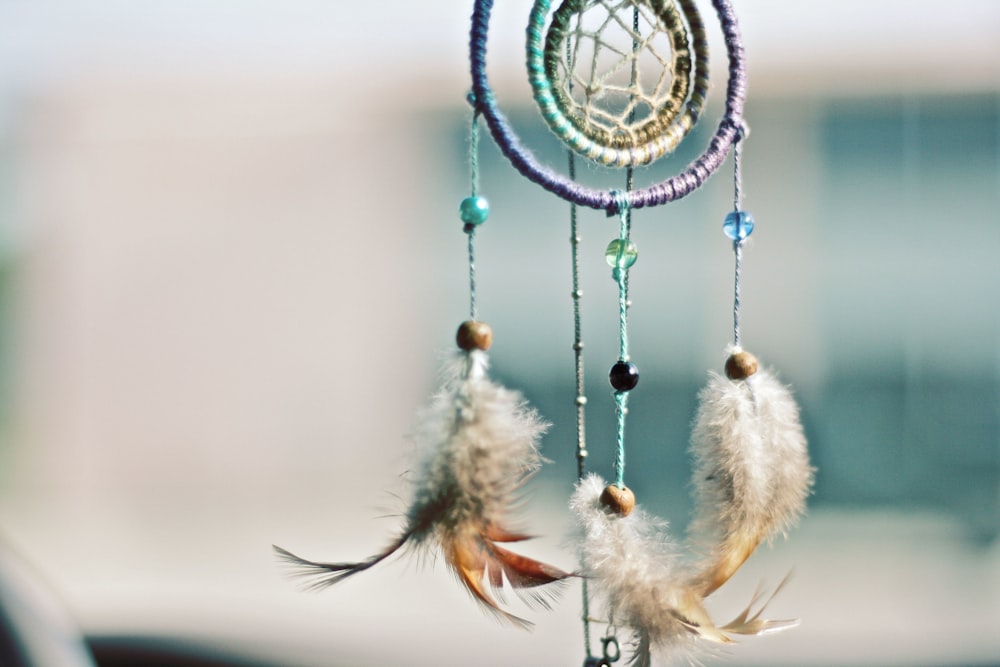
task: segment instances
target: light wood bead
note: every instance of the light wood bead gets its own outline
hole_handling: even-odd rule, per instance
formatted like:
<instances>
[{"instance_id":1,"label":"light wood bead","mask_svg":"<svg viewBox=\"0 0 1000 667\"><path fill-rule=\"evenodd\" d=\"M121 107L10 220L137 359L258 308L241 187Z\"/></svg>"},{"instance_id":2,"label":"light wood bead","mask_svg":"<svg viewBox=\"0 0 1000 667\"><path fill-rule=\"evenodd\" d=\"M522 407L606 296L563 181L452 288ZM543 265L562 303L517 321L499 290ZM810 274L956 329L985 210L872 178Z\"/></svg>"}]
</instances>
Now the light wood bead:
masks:
<instances>
[{"instance_id":1,"label":"light wood bead","mask_svg":"<svg viewBox=\"0 0 1000 667\"><path fill-rule=\"evenodd\" d=\"M476 349L486 351L492 346L492 331L490 326L483 322L470 320L462 323L458 329L456 336L456 341L459 348L466 351L470 351Z\"/></svg>"},{"instance_id":2,"label":"light wood bead","mask_svg":"<svg viewBox=\"0 0 1000 667\"><path fill-rule=\"evenodd\" d=\"M759 365L758 361L754 355L743 350L739 350L731 354L727 359L725 363L725 373L728 378L732 380L742 380L751 376L757 372Z\"/></svg>"},{"instance_id":3,"label":"light wood bead","mask_svg":"<svg viewBox=\"0 0 1000 667\"><path fill-rule=\"evenodd\" d=\"M636 503L634 494L628 487L619 487L613 484L605 487L600 497L600 501L603 506L623 517L628 516L634 508Z\"/></svg>"}]
</instances>

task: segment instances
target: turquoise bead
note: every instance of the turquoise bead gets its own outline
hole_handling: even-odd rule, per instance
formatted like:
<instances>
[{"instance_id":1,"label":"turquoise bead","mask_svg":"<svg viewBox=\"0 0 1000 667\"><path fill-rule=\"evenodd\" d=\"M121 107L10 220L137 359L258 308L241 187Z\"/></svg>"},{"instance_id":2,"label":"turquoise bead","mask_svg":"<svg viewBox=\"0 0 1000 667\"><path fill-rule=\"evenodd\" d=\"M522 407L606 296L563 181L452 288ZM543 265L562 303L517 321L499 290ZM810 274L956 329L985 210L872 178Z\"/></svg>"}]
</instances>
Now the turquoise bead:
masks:
<instances>
[{"instance_id":1,"label":"turquoise bead","mask_svg":"<svg viewBox=\"0 0 1000 667\"><path fill-rule=\"evenodd\" d=\"M752 215L748 212L735 210L727 214L723 226L724 234L734 241L740 242L746 239L753 232L754 226L754 220Z\"/></svg>"},{"instance_id":2,"label":"turquoise bead","mask_svg":"<svg viewBox=\"0 0 1000 667\"><path fill-rule=\"evenodd\" d=\"M605 254L606 260L609 266L616 269L627 269L634 265L638 256L637 246L633 242L620 239L613 239L608 245Z\"/></svg>"},{"instance_id":3,"label":"turquoise bead","mask_svg":"<svg viewBox=\"0 0 1000 667\"><path fill-rule=\"evenodd\" d=\"M462 200L459 209L461 220L468 225L479 225L483 223L487 220L489 213L489 204L486 198L479 196L471 196Z\"/></svg>"}]
</instances>

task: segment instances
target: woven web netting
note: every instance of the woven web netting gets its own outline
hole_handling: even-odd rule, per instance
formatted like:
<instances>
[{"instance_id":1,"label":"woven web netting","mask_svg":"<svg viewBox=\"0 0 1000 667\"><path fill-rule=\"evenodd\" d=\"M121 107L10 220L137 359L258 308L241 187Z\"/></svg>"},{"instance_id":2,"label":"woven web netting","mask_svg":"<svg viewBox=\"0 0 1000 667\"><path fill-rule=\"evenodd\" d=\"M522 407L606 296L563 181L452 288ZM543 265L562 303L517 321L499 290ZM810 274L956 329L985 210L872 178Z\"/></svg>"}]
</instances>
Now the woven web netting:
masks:
<instances>
[{"instance_id":1,"label":"woven web netting","mask_svg":"<svg viewBox=\"0 0 1000 667\"><path fill-rule=\"evenodd\" d=\"M554 13L546 46L546 69L555 93L570 122L580 130L603 144L620 146L640 144L661 133L679 114L689 93L691 60L686 23L673 2L629 0L567 0Z\"/></svg>"}]
</instances>

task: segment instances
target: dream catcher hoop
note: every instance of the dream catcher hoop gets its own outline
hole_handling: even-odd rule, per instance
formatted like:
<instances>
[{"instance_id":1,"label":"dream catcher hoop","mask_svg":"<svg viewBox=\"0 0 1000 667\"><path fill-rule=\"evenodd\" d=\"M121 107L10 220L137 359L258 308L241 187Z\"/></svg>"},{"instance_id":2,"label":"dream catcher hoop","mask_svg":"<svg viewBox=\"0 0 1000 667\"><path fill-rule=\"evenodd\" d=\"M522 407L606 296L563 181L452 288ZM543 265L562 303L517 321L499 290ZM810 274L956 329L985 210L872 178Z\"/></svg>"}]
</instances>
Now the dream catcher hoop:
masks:
<instances>
[{"instance_id":1,"label":"dream catcher hoop","mask_svg":"<svg viewBox=\"0 0 1000 667\"><path fill-rule=\"evenodd\" d=\"M560 197L577 205L617 213L623 202L613 189L602 190L586 187L540 163L530 150L524 146L498 105L486 72L487 41L493 0L480 0L475 3L470 41L470 58L474 104L485 119L495 142L514 167L525 177ZM724 113L705 151L681 172L657 184L628 192L624 203L632 209L664 204L688 195L699 187L721 167L741 130L746 90L746 67L744 50L735 15L728 0L712 0L724 35L729 65ZM550 126L557 123L563 129L555 130L558 137L562 131L572 138L577 136L558 119L576 117L573 111L559 110L557 94L552 92L550 101L543 92L547 79L545 57L553 58L554 49L538 54L540 23L551 4L548 0L538 0L535 4L529 26L529 74L536 97ZM623 163L618 161L629 149L618 149L602 164L622 166L645 164L654 159L651 149ZM593 145L580 139L565 142L574 150L588 155L599 148L588 148ZM622 7L674 4L653 0L633 3L626 0L617 4ZM566 0L562 6L569 5L578 11L591 3L584 0ZM694 30L696 53L705 36ZM655 157L662 156L671 140L664 140L664 150ZM693 108L701 107L696 95ZM582 134L572 123L568 123L571 128ZM693 1L682 5L693 7Z\"/></svg>"},{"instance_id":2,"label":"dream catcher hoop","mask_svg":"<svg viewBox=\"0 0 1000 667\"><path fill-rule=\"evenodd\" d=\"M549 590L572 578L581 579L585 667L608 667L623 656L619 634L628 636L631 665L650 667L655 659L692 658L739 635L756 635L793 626L797 621L765 619L759 595L728 623L716 623L703 601L728 581L759 545L785 533L803 513L814 477L797 408L789 390L742 347L740 324L742 253L756 223L742 207L741 150L749 131L743 120L747 69L739 30L730 0L712 0L726 44L728 71L724 112L703 153L671 178L639 189L633 188L633 170L673 153L697 122L705 106L709 79L707 38L694 0L533 0L526 31L527 76L543 121L568 150L568 173L564 175L540 163L511 128L486 76L487 43L493 0L474 0L470 41L471 76L470 193L459 205L459 217L468 240L469 316L457 329L457 350L442 376L442 387L420 420L415 437L421 452L409 507L390 546L363 561L313 562L276 546L277 554L306 578L308 588L323 589L375 566L407 546L438 552L481 608L510 624L526 628L532 624L508 610L501 592L511 588L527 601L549 604ZM479 193L478 146L481 117L503 154L522 175L570 203L576 426L577 486L568 504L576 520L575 541L580 569L574 573L519 554L507 547L528 537L512 527L511 515L524 483L542 463L539 447L546 425L520 394L491 380L487 369L493 331L478 316L475 250L477 231L490 218L490 203ZM681 541L670 536L665 523L646 511L626 484L626 423L629 397L640 381L629 347L630 273L639 256L631 235L634 210L666 204L696 191L733 155L733 210L724 216L723 231L734 251L733 332L722 374L712 373L700 395L690 441L695 514L689 534ZM582 250L577 207L601 210L618 219L618 232L602 253L617 289L618 351L608 373L617 424L612 483L588 471L580 279ZM626 171L621 188L594 189L575 182L577 159ZM591 623L604 624L600 654L593 650Z\"/></svg>"}]
</instances>

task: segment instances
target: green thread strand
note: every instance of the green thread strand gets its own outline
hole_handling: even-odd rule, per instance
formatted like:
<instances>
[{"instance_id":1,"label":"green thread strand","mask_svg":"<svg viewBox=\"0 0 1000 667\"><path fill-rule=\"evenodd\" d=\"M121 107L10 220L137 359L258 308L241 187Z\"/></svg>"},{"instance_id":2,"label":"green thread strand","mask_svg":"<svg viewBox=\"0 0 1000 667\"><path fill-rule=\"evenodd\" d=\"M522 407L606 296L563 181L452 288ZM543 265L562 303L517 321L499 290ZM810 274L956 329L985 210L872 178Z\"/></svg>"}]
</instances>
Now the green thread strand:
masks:
<instances>
[{"instance_id":1,"label":"green thread strand","mask_svg":"<svg viewBox=\"0 0 1000 667\"><path fill-rule=\"evenodd\" d=\"M629 361L629 347L627 319L628 313L628 279L629 269L623 267L624 256L627 252L630 241L631 213L626 195L621 197L618 205L620 221L619 247L617 252L616 267L613 271L613 276L618 284L619 298L619 338L620 360Z\"/></svg>"},{"instance_id":2,"label":"green thread strand","mask_svg":"<svg viewBox=\"0 0 1000 667\"><path fill-rule=\"evenodd\" d=\"M470 304L469 317L471 321L476 321L478 317L477 306L477 291L475 261L475 248L474 239L476 231L474 226L466 230L468 241L468 266L469 272Z\"/></svg>"},{"instance_id":3,"label":"green thread strand","mask_svg":"<svg viewBox=\"0 0 1000 667\"><path fill-rule=\"evenodd\" d=\"M470 184L471 196L477 196L479 188L479 121L480 113L477 109L473 114L470 125L469 159L470 169Z\"/></svg>"},{"instance_id":4,"label":"green thread strand","mask_svg":"<svg viewBox=\"0 0 1000 667\"><path fill-rule=\"evenodd\" d=\"M616 404L617 420L617 442L615 466L616 478L616 485L620 488L624 488L625 456L626 452L625 443L625 425L627 412L628 392L616 392L614 396Z\"/></svg>"},{"instance_id":5,"label":"green thread strand","mask_svg":"<svg viewBox=\"0 0 1000 667\"><path fill-rule=\"evenodd\" d=\"M480 113L477 108L473 113L470 125L469 158L470 180L471 197L477 196L479 188L479 119ZM469 279L469 306L470 320L474 321L478 319L476 271L475 258L475 238L477 226L473 225L466 225Z\"/></svg>"},{"instance_id":6,"label":"green thread strand","mask_svg":"<svg viewBox=\"0 0 1000 667\"><path fill-rule=\"evenodd\" d=\"M619 297L619 359L624 362L629 361L628 314L628 281L629 269L623 266L623 259L630 241L631 215L627 192L614 193L618 204L620 223L618 255L613 275L618 285ZM616 475L616 485L620 488L625 488L624 479L626 446L625 441L625 427L627 411L628 392L617 391L614 395L616 405L617 427L615 469Z\"/></svg>"}]
</instances>

